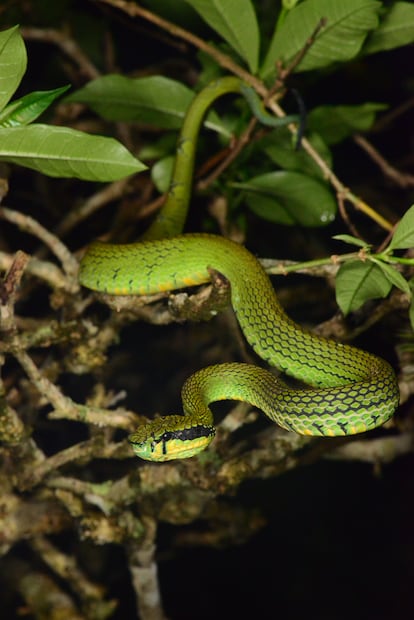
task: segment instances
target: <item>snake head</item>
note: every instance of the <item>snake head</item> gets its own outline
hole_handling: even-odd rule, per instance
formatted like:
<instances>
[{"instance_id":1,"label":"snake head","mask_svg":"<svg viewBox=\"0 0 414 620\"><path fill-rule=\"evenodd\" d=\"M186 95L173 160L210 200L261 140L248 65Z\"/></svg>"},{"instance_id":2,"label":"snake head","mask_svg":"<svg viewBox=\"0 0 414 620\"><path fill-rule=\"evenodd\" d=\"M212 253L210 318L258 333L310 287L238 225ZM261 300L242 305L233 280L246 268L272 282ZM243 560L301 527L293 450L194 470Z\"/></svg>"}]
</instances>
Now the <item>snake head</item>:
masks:
<instances>
[{"instance_id":1,"label":"snake head","mask_svg":"<svg viewBox=\"0 0 414 620\"><path fill-rule=\"evenodd\" d=\"M159 462L170 460L188 458L197 454L206 448L215 436L215 430L213 426L197 425L191 425L186 417L181 415L173 415L159 418L151 422L138 427L134 433L128 436L136 455L145 460Z\"/></svg>"}]
</instances>

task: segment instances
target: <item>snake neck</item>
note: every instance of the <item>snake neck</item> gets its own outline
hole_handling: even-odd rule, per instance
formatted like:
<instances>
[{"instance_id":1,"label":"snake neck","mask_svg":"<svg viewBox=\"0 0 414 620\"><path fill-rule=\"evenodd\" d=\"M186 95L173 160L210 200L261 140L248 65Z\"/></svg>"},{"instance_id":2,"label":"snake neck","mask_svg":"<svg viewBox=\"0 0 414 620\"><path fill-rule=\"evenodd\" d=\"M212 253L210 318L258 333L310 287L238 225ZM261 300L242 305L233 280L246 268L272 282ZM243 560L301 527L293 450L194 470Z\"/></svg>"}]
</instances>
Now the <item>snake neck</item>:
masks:
<instances>
[{"instance_id":1,"label":"snake neck","mask_svg":"<svg viewBox=\"0 0 414 620\"><path fill-rule=\"evenodd\" d=\"M238 77L228 76L212 82L194 97L186 113L178 139L171 180L166 200L161 210L150 226L142 236L143 240L159 239L174 236L182 231L187 217L191 191L194 168L196 145L202 122L209 108L218 98L231 93L238 94L242 92L241 88L243 83Z\"/></svg>"},{"instance_id":2,"label":"snake neck","mask_svg":"<svg viewBox=\"0 0 414 620\"><path fill-rule=\"evenodd\" d=\"M183 231L189 208L194 168L196 145L203 120L208 110L215 101L226 94L241 94L247 102L252 112L261 123L269 127L279 128L297 120L297 116L276 117L266 111L262 101L252 87L235 76L225 76L210 83L194 97L186 113L178 139L171 180L166 200L161 210L153 222L143 235L141 240L152 240L175 236Z\"/></svg>"}]
</instances>

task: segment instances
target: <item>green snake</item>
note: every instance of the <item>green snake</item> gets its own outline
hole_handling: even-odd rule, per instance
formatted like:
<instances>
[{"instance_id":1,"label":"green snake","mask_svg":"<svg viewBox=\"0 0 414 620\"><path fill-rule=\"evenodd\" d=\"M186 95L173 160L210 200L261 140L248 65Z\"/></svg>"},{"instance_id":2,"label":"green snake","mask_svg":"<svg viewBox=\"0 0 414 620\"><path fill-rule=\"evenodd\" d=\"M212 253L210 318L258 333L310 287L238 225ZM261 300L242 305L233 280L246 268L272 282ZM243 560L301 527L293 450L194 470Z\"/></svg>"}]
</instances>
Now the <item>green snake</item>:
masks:
<instances>
[{"instance_id":1,"label":"green snake","mask_svg":"<svg viewBox=\"0 0 414 620\"><path fill-rule=\"evenodd\" d=\"M272 420L284 428L305 435L329 436L350 435L370 430L380 426L392 416L399 402L398 384L392 367L384 360L360 349L318 336L305 330L286 315L278 300L270 280L257 259L242 246L222 237L206 234L181 234L190 198L196 140L204 114L216 98L231 91L245 96L260 121L277 126L293 121L290 117L275 119L261 109L253 90L237 78L227 77L214 82L195 97L187 113L179 138L174 171L167 201L145 239L137 243L119 245L96 242L89 246L81 262L79 279L82 285L93 290L115 295L147 295L210 282L212 269L221 274L230 282L231 302L239 323L248 342L260 357L283 372L307 384L299 389L292 387L266 369L246 363L226 363L206 367L191 375L182 388L183 414L160 417L140 426L129 438L137 456L150 461L163 461L194 456L208 446L216 434L210 403L221 400L245 401L260 409Z\"/></svg>"}]
</instances>

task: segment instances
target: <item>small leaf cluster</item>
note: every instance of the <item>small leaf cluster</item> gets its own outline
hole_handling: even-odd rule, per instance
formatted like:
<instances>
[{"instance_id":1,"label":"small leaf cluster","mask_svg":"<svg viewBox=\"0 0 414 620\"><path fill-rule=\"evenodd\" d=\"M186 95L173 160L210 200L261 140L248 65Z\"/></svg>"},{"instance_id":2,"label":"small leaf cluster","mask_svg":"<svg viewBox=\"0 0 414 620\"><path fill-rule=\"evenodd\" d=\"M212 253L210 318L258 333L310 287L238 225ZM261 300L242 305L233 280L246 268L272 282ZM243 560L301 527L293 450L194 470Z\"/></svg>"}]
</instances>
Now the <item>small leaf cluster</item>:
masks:
<instances>
[{"instance_id":1,"label":"small leaf cluster","mask_svg":"<svg viewBox=\"0 0 414 620\"><path fill-rule=\"evenodd\" d=\"M381 2L377 0L312 0L283 2L275 21L270 38L265 35L259 15L259 7L250 0L186 0L184 6L196 13L211 29L214 49L220 52L224 49L234 61L234 66L247 77L252 76L270 86L278 76L277 66L290 68L323 18L323 25L306 53L292 70L296 74L318 70L335 71L340 64L362 56L414 42L414 4L406 2ZM225 172L220 190L227 194L234 209L247 208L260 218L283 225L313 227L326 226L335 219L337 208L335 196L320 167L302 150L295 150L291 133L286 127L258 135L238 160L240 165ZM133 122L169 130L179 129L194 92L177 80L158 75L140 78L106 75L90 82L65 99L83 103L107 120ZM349 137L355 132L368 130L387 105L381 102L364 101L354 105L322 105L308 111L306 139L329 168L333 158L331 147ZM245 129L250 111L239 101L230 101L221 117L211 111L204 126L218 133L222 143ZM143 149L140 158L156 159L151 178L160 192L168 188L175 143L164 136ZM225 72L218 59L203 53L198 56L202 69L196 91ZM162 9L163 4L151 3L156 11ZM184 9L181 5L178 20Z\"/></svg>"},{"instance_id":2,"label":"small leaf cluster","mask_svg":"<svg viewBox=\"0 0 414 620\"><path fill-rule=\"evenodd\" d=\"M357 310L368 300L387 297L393 285L411 297L413 281L407 281L400 272L395 269L395 265L414 265L414 259L396 256L394 252L400 250L405 250L414 247L414 204L406 212L396 227L392 239L386 248L381 252L372 254L370 246L359 239L349 235L338 235L334 238L361 248L360 258L346 261L340 268L336 277L336 298L339 306L344 314ZM409 312L411 323L414 329L414 304L412 299Z\"/></svg>"},{"instance_id":3,"label":"small leaf cluster","mask_svg":"<svg viewBox=\"0 0 414 620\"><path fill-rule=\"evenodd\" d=\"M68 128L44 124L31 124L70 86L65 86L54 90L33 92L17 100L10 101L18 86L26 70L27 60L25 45L17 27L0 32L0 161L17 164L53 177L73 177L90 181L109 181L118 179L147 168L115 139L102 136L94 136Z\"/></svg>"}]
</instances>

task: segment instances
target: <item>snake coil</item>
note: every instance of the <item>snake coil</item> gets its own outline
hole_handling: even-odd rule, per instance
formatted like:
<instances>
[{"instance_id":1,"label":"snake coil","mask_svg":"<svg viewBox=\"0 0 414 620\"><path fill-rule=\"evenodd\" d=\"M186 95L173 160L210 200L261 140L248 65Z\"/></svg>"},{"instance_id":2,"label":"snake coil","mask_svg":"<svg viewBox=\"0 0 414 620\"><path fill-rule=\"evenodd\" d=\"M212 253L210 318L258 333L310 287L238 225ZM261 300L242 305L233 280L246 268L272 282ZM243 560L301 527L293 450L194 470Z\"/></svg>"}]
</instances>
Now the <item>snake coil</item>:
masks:
<instances>
[{"instance_id":1,"label":"snake coil","mask_svg":"<svg viewBox=\"0 0 414 620\"><path fill-rule=\"evenodd\" d=\"M193 456L208 446L215 434L214 422L209 403L220 400L241 400L261 409L268 417L286 429L307 435L333 436L360 433L380 426L392 416L399 402L399 392L395 373L386 361L360 349L323 338L306 331L286 315L278 300L269 278L255 257L243 247L219 236L204 234L180 234L184 225L190 198L196 140L205 112L218 97L231 92L243 94L261 121L277 127L293 121L292 116L277 120L263 111L253 90L237 78L227 77L214 82L196 96L189 108L180 134L171 185L166 203L143 240L138 243L119 245L96 242L90 245L81 261L79 279L82 285L93 290L115 295L145 295L209 282L209 267L222 274L230 281L232 305L245 337L259 356L273 366L307 384L304 388L294 389L267 370L250 364L237 363L219 364L201 369L187 380L182 388L183 415L172 415L158 418L139 427L130 437L135 453L145 460L162 461Z\"/></svg>"}]
</instances>

